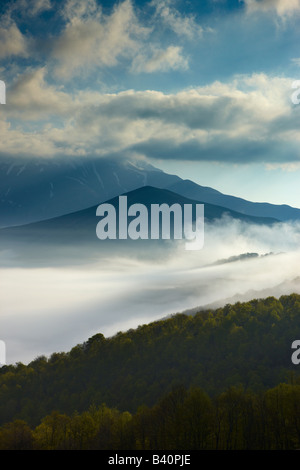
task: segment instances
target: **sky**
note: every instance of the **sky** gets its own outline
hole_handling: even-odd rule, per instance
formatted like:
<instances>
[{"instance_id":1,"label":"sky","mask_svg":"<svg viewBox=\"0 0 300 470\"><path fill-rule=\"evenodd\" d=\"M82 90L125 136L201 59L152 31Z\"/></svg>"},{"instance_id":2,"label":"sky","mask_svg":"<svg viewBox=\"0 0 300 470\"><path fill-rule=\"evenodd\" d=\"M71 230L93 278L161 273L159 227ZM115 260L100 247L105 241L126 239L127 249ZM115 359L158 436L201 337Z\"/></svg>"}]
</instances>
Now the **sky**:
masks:
<instances>
[{"instance_id":1,"label":"sky","mask_svg":"<svg viewBox=\"0 0 300 470\"><path fill-rule=\"evenodd\" d=\"M130 158L145 160L166 171L233 195L256 201L263 201L300 207L298 184L300 173L299 129L300 125L300 105L292 103L292 84L300 78L299 28L300 0L204 0L195 2L178 0L101 1L91 0L17 0L0 2L0 79L6 82L6 105L0 105L0 157L33 156L39 158L63 158L67 155Z\"/></svg>"}]
</instances>

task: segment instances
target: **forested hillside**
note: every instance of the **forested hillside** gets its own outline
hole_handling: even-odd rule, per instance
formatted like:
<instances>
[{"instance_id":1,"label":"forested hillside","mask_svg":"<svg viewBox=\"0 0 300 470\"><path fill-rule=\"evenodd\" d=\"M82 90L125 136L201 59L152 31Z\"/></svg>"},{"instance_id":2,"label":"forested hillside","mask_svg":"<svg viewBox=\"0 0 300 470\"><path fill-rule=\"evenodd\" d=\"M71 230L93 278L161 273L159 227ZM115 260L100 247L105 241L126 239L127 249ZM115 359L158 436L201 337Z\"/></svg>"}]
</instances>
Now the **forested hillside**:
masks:
<instances>
[{"instance_id":1,"label":"forested hillside","mask_svg":"<svg viewBox=\"0 0 300 470\"><path fill-rule=\"evenodd\" d=\"M69 352L54 353L49 358L39 357L27 365L20 364L4 366L0 369L0 425L19 419L24 420L31 426L37 426L43 418L54 410L71 415L76 411L81 414L92 406L105 405L134 414L140 406L153 406L164 395L177 386L199 387L212 398L234 386L241 386L246 391L259 392L288 381L291 375L297 378L298 370L291 360L293 340L300 339L300 295L293 294L276 299L272 297L265 299L231 305L212 311L202 311L193 316L180 314L107 338L99 333L84 343L76 346Z\"/></svg>"}]
</instances>

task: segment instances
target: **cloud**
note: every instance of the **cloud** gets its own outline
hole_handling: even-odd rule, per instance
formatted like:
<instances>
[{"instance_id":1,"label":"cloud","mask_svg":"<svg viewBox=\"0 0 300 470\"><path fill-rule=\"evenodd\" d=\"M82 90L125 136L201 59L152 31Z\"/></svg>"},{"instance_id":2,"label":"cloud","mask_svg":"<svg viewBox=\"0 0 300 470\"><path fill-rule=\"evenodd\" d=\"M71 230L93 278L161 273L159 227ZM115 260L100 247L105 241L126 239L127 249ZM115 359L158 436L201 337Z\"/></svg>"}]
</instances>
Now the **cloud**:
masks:
<instances>
[{"instance_id":1,"label":"cloud","mask_svg":"<svg viewBox=\"0 0 300 470\"><path fill-rule=\"evenodd\" d=\"M280 161L284 160L286 156L287 146L283 145L277 139L272 142L261 142L254 139L230 139L225 136L217 138L210 138L207 142L203 142L199 139L192 139L182 142L177 142L172 139L158 140L154 138L143 143L132 145L131 150L153 159L162 160L171 160L204 161L243 164L251 162L252 163L272 161ZM298 161L300 158L300 153L297 147L292 150L294 155L289 158L294 158Z\"/></svg>"},{"instance_id":2,"label":"cloud","mask_svg":"<svg viewBox=\"0 0 300 470\"><path fill-rule=\"evenodd\" d=\"M101 9L95 0L87 0L83 2L80 0L67 0L63 6L62 13L63 17L69 21L80 20L88 19L94 16L99 19L101 16Z\"/></svg>"},{"instance_id":3,"label":"cloud","mask_svg":"<svg viewBox=\"0 0 300 470\"><path fill-rule=\"evenodd\" d=\"M172 6L172 0L152 0L151 4L155 9L156 15L160 20L163 25L175 33L176 35L188 38L190 40L196 37L201 37L204 31L204 29L196 22L195 18L191 15L183 15L177 10Z\"/></svg>"},{"instance_id":4,"label":"cloud","mask_svg":"<svg viewBox=\"0 0 300 470\"><path fill-rule=\"evenodd\" d=\"M118 254L103 259L99 257L99 249L95 255L93 264L84 263L70 266L66 263L60 268L9 268L0 270L2 285L0 300L3 312L1 316L1 339L6 341L8 362L22 361L26 362L41 354L49 355L55 351L67 351L80 342L86 341L92 335L100 332L108 335L152 321L173 313L212 303L225 304L228 298L235 296L235 301L261 297L267 288L269 296L300 291L299 275L300 249L300 224L281 224L271 227L251 225L225 218L213 224L206 224L204 249L197 252L189 252L177 244L168 255L160 259L160 254L151 249L151 259L140 259L128 253L120 258ZM272 252L276 254L214 266L207 266L221 259L246 253L266 254ZM36 260L39 255L37 249L35 253Z\"/></svg>"},{"instance_id":5,"label":"cloud","mask_svg":"<svg viewBox=\"0 0 300 470\"><path fill-rule=\"evenodd\" d=\"M0 19L0 59L6 59L10 57L24 57L28 58L30 54L30 47L32 44L32 40L27 34L23 34L18 26L18 19L27 17L32 18L46 10L52 9L50 0L17 0L8 3L5 14L2 15Z\"/></svg>"},{"instance_id":6,"label":"cloud","mask_svg":"<svg viewBox=\"0 0 300 470\"><path fill-rule=\"evenodd\" d=\"M142 54L138 54L133 61L132 66L132 71L139 73L143 72L147 73L151 73L159 71L165 72L171 70L178 70L182 69L184 70L188 68L188 62L187 58L183 57L182 52L182 47L170 46L166 49L156 49L152 50L152 54L150 58Z\"/></svg>"},{"instance_id":7,"label":"cloud","mask_svg":"<svg viewBox=\"0 0 300 470\"><path fill-rule=\"evenodd\" d=\"M300 58L292 58L291 60L295 65L300 66Z\"/></svg>"},{"instance_id":8,"label":"cloud","mask_svg":"<svg viewBox=\"0 0 300 470\"><path fill-rule=\"evenodd\" d=\"M18 0L16 3L15 9L22 12L25 15L32 16L30 17L36 16L43 12L48 10L52 8L50 0Z\"/></svg>"},{"instance_id":9,"label":"cloud","mask_svg":"<svg viewBox=\"0 0 300 470\"><path fill-rule=\"evenodd\" d=\"M72 108L72 97L68 94L58 89L53 85L49 85L45 79L47 72L46 67L36 69L29 69L18 77L10 89L8 116L11 115L15 118L22 118L25 111L27 120L39 120L47 118L47 121L51 115L60 116L69 114Z\"/></svg>"},{"instance_id":10,"label":"cloud","mask_svg":"<svg viewBox=\"0 0 300 470\"><path fill-rule=\"evenodd\" d=\"M272 79L264 75L255 75L248 77L241 77L228 84L216 82L206 87L182 91L176 94L165 94L153 91L143 92L126 92L110 97L100 107L113 124L118 119L119 137L121 132L123 119L127 142L134 141L129 150L142 154L147 157L161 159L212 161L243 163L262 161L267 162L291 162L299 160L299 136L289 96L291 81L284 79ZM91 121L97 129L98 117L95 108Z\"/></svg>"},{"instance_id":11,"label":"cloud","mask_svg":"<svg viewBox=\"0 0 300 470\"><path fill-rule=\"evenodd\" d=\"M39 14L52 8L51 0L11 0L6 6L6 16L11 18L15 17L22 18L38 16Z\"/></svg>"},{"instance_id":12,"label":"cloud","mask_svg":"<svg viewBox=\"0 0 300 470\"><path fill-rule=\"evenodd\" d=\"M155 13L147 17L141 15L141 10L130 0L116 2L109 13L104 13L101 5L95 0L68 0L59 5L55 11L58 19L57 33L45 36L41 32L30 34L30 26L22 35L19 25L52 8L50 0L17 0L9 4L9 9L1 20L0 33L2 44L0 59L15 55L27 57L26 66L33 66L33 62L41 68L46 67L53 80L74 81L78 78L88 79L97 71L104 74L110 68L119 66L132 73L144 73L167 72L174 70L186 70L188 66L188 59L184 52L183 44L174 44L174 39L166 37L162 40L162 23L179 36L190 39L199 37L202 30L192 16L184 17L172 7L170 2L155 3ZM23 67L19 61L7 67L6 76L13 76Z\"/></svg>"},{"instance_id":13,"label":"cloud","mask_svg":"<svg viewBox=\"0 0 300 470\"><path fill-rule=\"evenodd\" d=\"M236 77L230 83L214 82L206 86L188 89L175 93L165 93L152 90L142 91L129 90L117 93L100 93L96 91L84 91L69 93L56 86L47 84L45 68L28 71L25 75L20 75L11 89L10 105L2 108L2 138L0 144L0 151L9 154L24 154L25 149L40 156L67 154L72 155L94 155L103 156L116 155L128 157L135 154L154 159L160 159L212 161L241 163L262 162L272 164L296 163L300 161L298 119L300 108L291 104L291 79L269 77L263 73ZM10 126L11 121L22 119L23 127Z\"/></svg>"},{"instance_id":14,"label":"cloud","mask_svg":"<svg viewBox=\"0 0 300 470\"><path fill-rule=\"evenodd\" d=\"M16 23L7 17L2 20L0 26L0 45L1 43L0 52L0 59L4 59L8 58L12 56L18 56L23 57L28 55L28 51L27 42L25 38L17 26Z\"/></svg>"},{"instance_id":15,"label":"cloud","mask_svg":"<svg viewBox=\"0 0 300 470\"><path fill-rule=\"evenodd\" d=\"M267 13L272 12L276 12L277 15L281 17L294 15L293 14L300 11L300 0L243 0L246 5L248 13L261 12L265 12Z\"/></svg>"},{"instance_id":16,"label":"cloud","mask_svg":"<svg viewBox=\"0 0 300 470\"><path fill-rule=\"evenodd\" d=\"M121 57L131 57L140 49L139 39L148 34L149 30L139 24L130 0L126 0L116 6L111 14L107 16L103 15L99 6L92 0L85 3L74 0L70 0L62 13L68 21L60 37L54 40L52 55L56 62L55 74L60 78L67 79L79 74L92 70L98 67L109 67L117 65L118 61Z\"/></svg>"}]
</instances>

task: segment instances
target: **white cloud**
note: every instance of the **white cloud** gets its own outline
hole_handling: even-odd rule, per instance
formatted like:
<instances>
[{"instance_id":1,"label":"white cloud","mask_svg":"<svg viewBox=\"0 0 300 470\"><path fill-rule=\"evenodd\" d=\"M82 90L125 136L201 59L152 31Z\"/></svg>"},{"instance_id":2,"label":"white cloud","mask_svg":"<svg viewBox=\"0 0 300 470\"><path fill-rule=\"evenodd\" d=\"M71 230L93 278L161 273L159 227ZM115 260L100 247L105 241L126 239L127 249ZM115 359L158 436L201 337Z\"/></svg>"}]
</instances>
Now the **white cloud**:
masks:
<instances>
[{"instance_id":1,"label":"white cloud","mask_svg":"<svg viewBox=\"0 0 300 470\"><path fill-rule=\"evenodd\" d=\"M177 93L164 93L152 90L144 91L129 90L117 93L100 93L96 91L83 91L71 94L46 82L46 68L29 71L18 79L10 90L8 104L2 108L2 127L0 149L2 153L35 155L42 156L62 154L107 156L113 154L124 156L135 153L153 158L225 161L240 163L259 161L272 164L295 163L300 160L299 143L299 132L296 118L298 108L291 105L291 79L271 78L264 74L237 77L230 83L215 82L207 86L183 90ZM21 119L23 127L11 127L8 123ZM147 71L166 64L157 59Z\"/></svg>"},{"instance_id":2,"label":"white cloud","mask_svg":"<svg viewBox=\"0 0 300 470\"><path fill-rule=\"evenodd\" d=\"M246 6L249 13L260 11L267 12L276 12L280 17L293 15L295 12L300 11L300 0L244 0Z\"/></svg>"},{"instance_id":3,"label":"white cloud","mask_svg":"<svg viewBox=\"0 0 300 470\"><path fill-rule=\"evenodd\" d=\"M24 34L20 30L14 18L14 14L17 12L20 17L32 17L37 15L43 11L51 9L51 0L17 0L8 3L5 13L0 19L0 59L5 59L12 56L27 57L29 56L29 51L30 39Z\"/></svg>"},{"instance_id":4,"label":"white cloud","mask_svg":"<svg viewBox=\"0 0 300 470\"><path fill-rule=\"evenodd\" d=\"M300 66L300 58L293 58L291 59L294 64L298 66Z\"/></svg>"},{"instance_id":5,"label":"white cloud","mask_svg":"<svg viewBox=\"0 0 300 470\"><path fill-rule=\"evenodd\" d=\"M32 17L37 15L44 11L46 11L52 8L51 0L13 0L9 2L6 8L6 16L11 18L15 12L18 16L25 17L27 16Z\"/></svg>"},{"instance_id":6,"label":"white cloud","mask_svg":"<svg viewBox=\"0 0 300 470\"><path fill-rule=\"evenodd\" d=\"M19 0L18 5L18 9L22 11L29 16L35 16L39 14L44 11L51 9L51 1L49 0Z\"/></svg>"},{"instance_id":7,"label":"white cloud","mask_svg":"<svg viewBox=\"0 0 300 470\"><path fill-rule=\"evenodd\" d=\"M139 73L142 72L151 73L159 71L164 71L184 69L188 69L188 62L187 58L183 57L182 52L182 48L175 46L170 46L165 50L157 48L152 51L152 56L148 57L142 54L138 54L133 61L132 66L132 71Z\"/></svg>"},{"instance_id":8,"label":"white cloud","mask_svg":"<svg viewBox=\"0 0 300 470\"><path fill-rule=\"evenodd\" d=\"M24 112L26 115L26 120L41 120L43 117L49 119L50 116L68 115L72 110L72 97L66 93L58 89L53 85L48 85L45 79L47 71L45 67L38 69L31 69L19 76L11 88L9 95L9 106L7 109L7 115L16 118L24 118Z\"/></svg>"},{"instance_id":9,"label":"white cloud","mask_svg":"<svg viewBox=\"0 0 300 470\"><path fill-rule=\"evenodd\" d=\"M56 70L56 75L66 79L79 73L83 73L88 70L101 66L113 66L117 64L120 57L131 57L139 50L140 44L139 40L148 34L149 30L140 25L135 15L131 1L127 0L117 5L109 16L102 15L100 7L97 7L94 1L90 0L84 4L76 0L72 0L68 3L64 13L68 19L65 29L60 37L55 40L53 50L53 57L57 62Z\"/></svg>"},{"instance_id":10,"label":"white cloud","mask_svg":"<svg viewBox=\"0 0 300 470\"><path fill-rule=\"evenodd\" d=\"M95 0L85 0L84 2L81 0L69 0L66 1L62 10L62 15L69 21L81 19L82 20L87 19L93 17L99 18L101 15L101 9Z\"/></svg>"},{"instance_id":11,"label":"white cloud","mask_svg":"<svg viewBox=\"0 0 300 470\"><path fill-rule=\"evenodd\" d=\"M50 354L55 351L66 351L80 342L85 341L95 333L114 334L122 329L134 327L183 310L216 302L220 305L225 305L230 297L235 296L235 301L290 293L299 292L300 232L299 224L280 224L272 228L264 226L250 226L241 222L225 219L206 225L205 244L203 249L198 252L186 252L182 246L173 249L167 256L160 259L161 253L151 249L151 259L135 259L130 252L120 258L118 254L101 258L101 249L96 250L94 263L68 266L67 260L62 268L7 268L0 271L2 282L0 301L3 312L1 316L1 334L7 345L8 362L22 361L26 362L41 354ZM260 254L286 252L279 255L268 256L207 267L211 262L248 252ZM40 257L37 250L35 256Z\"/></svg>"},{"instance_id":12,"label":"white cloud","mask_svg":"<svg viewBox=\"0 0 300 470\"><path fill-rule=\"evenodd\" d=\"M156 15L160 18L163 24L179 36L184 36L189 39L192 39L203 34L203 28L196 22L195 18L191 15L185 16L181 15L179 11L175 9L172 5L172 0L152 0L151 5L155 7L156 11Z\"/></svg>"},{"instance_id":13,"label":"white cloud","mask_svg":"<svg viewBox=\"0 0 300 470\"><path fill-rule=\"evenodd\" d=\"M27 43L25 38L17 26L12 20L6 18L1 21L0 27L0 45L1 43L0 52L0 59L2 59L13 56L27 56L28 53L27 48Z\"/></svg>"}]
</instances>

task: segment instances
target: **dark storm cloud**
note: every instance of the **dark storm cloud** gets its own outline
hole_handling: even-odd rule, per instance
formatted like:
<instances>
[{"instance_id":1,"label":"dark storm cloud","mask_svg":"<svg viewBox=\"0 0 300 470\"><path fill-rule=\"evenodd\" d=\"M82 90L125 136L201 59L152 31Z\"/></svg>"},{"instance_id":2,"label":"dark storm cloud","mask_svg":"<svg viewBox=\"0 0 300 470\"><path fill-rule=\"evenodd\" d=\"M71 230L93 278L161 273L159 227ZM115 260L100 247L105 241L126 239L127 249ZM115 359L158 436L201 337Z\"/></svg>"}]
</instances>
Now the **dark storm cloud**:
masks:
<instances>
[{"instance_id":1,"label":"dark storm cloud","mask_svg":"<svg viewBox=\"0 0 300 470\"><path fill-rule=\"evenodd\" d=\"M259 141L251 141L247 139L229 139L225 136L222 138L218 137L214 138L211 142L203 143L195 139L176 144L173 140L160 140L152 139L142 143L132 146L130 150L140 153L152 159L180 160L199 161L207 161L237 163L251 163L264 161L265 163L292 162L300 161L300 155L299 148L293 145L289 146L285 143L275 140L273 141L267 140L263 142Z\"/></svg>"}]
</instances>

